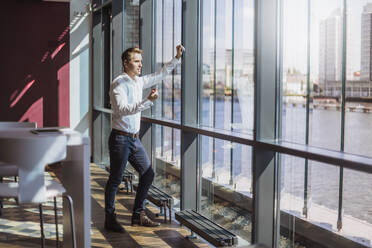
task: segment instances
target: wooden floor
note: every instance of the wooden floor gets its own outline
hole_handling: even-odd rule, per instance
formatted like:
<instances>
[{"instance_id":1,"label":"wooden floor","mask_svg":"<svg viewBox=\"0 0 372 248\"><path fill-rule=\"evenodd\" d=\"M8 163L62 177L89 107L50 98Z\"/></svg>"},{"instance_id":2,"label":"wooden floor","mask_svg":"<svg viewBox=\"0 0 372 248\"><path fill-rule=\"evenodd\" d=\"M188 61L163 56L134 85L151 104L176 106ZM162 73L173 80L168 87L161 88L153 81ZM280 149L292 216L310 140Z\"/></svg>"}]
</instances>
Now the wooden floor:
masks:
<instances>
[{"instance_id":1,"label":"wooden floor","mask_svg":"<svg viewBox=\"0 0 372 248\"><path fill-rule=\"evenodd\" d=\"M127 194L126 191L119 191L116 203L116 213L120 222L127 232L123 233L114 233L106 231L103 227L104 221L104 188L107 178L107 173L102 169L93 164L91 165L91 177L92 231L91 247L166 247L188 247L210 247L207 243L199 239L191 240L184 238L191 233L188 230L181 228L179 224L173 219L172 223L166 224L162 223L160 227L153 228L143 227L133 227L130 225L131 211L134 200L134 195ZM34 234L33 237L29 237L28 230L33 229L37 233L39 229L38 214L37 210L27 212L27 214L18 214L25 210L14 207L12 208L4 209L2 219L6 219L8 215L18 216L18 218L10 218L7 223L17 222L25 223L22 219L29 219L34 221L30 221L32 228L22 229L15 234L10 232L11 228L0 225L0 247L40 247L39 233ZM152 217L160 222L163 221L163 217L155 217L154 213L159 213L158 208L148 204L149 213ZM46 241L47 247L55 247L55 235L51 232ZM46 219L47 224L54 228L53 223L53 216L51 213ZM5 204L15 204L10 202L5 202Z\"/></svg>"}]
</instances>

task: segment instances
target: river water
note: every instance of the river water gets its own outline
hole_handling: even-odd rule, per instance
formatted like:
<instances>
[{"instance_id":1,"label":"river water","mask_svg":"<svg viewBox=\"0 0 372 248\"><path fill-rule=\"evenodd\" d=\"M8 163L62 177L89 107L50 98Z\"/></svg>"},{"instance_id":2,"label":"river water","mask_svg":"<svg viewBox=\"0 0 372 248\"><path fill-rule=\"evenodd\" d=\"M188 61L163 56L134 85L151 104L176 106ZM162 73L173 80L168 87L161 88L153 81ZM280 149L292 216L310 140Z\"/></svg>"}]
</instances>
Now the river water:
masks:
<instances>
[{"instance_id":1,"label":"river water","mask_svg":"<svg viewBox=\"0 0 372 248\"><path fill-rule=\"evenodd\" d=\"M238 191L251 192L251 148L247 146L236 144L231 145L230 142L210 138L203 136L201 147L201 156L203 176L211 177L214 170L215 179L222 184L227 185L232 177L233 182L232 187ZM230 129L233 121L233 128L239 132L251 132L253 125L253 99L247 97L243 102L235 101L231 109L231 96L222 100L217 100L215 107L215 116L213 116L213 100L205 97L202 102L202 123L207 126L213 126L213 118L215 118L215 128ZM347 169L343 173L343 188L342 193L343 215L349 215L372 224L372 175ZM308 178L309 212L313 203L332 209L337 214L339 199L340 169L335 166L308 160ZM334 109L322 109L318 108L310 110L309 119L309 145L339 151L341 147L341 112ZM344 152L372 157L372 113L352 112L346 111L345 119ZM300 199L304 199L305 160L297 157L282 155L281 186L282 193L288 193ZM282 119L282 139L296 143L305 144L306 128L306 110L302 104L293 105L289 104L283 106ZM176 134L175 157L179 154L180 134ZM175 112L176 119L180 120L180 111ZM180 109L179 102L175 102L175 110ZM336 226L337 218L334 218L330 224ZM300 214L303 209L292 209Z\"/></svg>"},{"instance_id":2,"label":"river water","mask_svg":"<svg viewBox=\"0 0 372 248\"><path fill-rule=\"evenodd\" d=\"M344 187L342 192L343 206L344 214L353 216L359 219L372 223L372 175L351 170L344 169L343 181ZM339 201L339 181L340 169L334 166L312 161L309 161L309 181L311 201L320 205L326 206L331 209L337 210ZM314 109L310 112L309 119L309 144L313 146L325 148L333 150L340 150L341 144L341 111L333 110ZM368 113L352 112L346 112L345 119L344 152L372 157L372 114ZM289 156L284 156L283 161L282 185L285 191L297 196L303 198L304 186L304 159L297 158ZM289 106L285 108L283 116L283 139L299 143L305 143L306 108Z\"/></svg>"},{"instance_id":3,"label":"river water","mask_svg":"<svg viewBox=\"0 0 372 248\"><path fill-rule=\"evenodd\" d=\"M225 178L227 183L226 172L230 171L230 164L233 164L233 177L251 181L251 148L243 145L233 144L232 155L230 151L231 143L215 139L214 148L212 138L202 137L202 164L214 164L215 175ZM342 198L344 215L350 215L364 221L372 223L372 175L351 170L346 168L343 173L343 185ZM340 171L338 167L309 160L308 181L308 189L310 201L310 212L312 203L324 206L337 212L339 201L339 179ZM312 109L309 116L309 145L334 150L341 150L341 112L336 110ZM345 121L344 152L372 157L372 113L346 112ZM304 199L305 160L294 156L282 155L282 162L281 184L282 192L289 193L299 198ZM294 106L288 105L283 107L282 120L282 134L283 140L304 144L306 132L306 109L300 105ZM216 103L216 127L227 128L231 122L231 102L219 100ZM240 108L238 100L234 105L234 126L242 126L242 118L253 117L253 108ZM203 123L210 126L212 122L211 102L208 98L203 100ZM239 184L237 190L250 191L245 188L239 188ZM336 226L336 217L330 224ZM253 122L249 121L246 126L252 126ZM205 175L205 170L202 175L211 176L210 172ZM240 112L245 112L242 117Z\"/></svg>"}]
</instances>

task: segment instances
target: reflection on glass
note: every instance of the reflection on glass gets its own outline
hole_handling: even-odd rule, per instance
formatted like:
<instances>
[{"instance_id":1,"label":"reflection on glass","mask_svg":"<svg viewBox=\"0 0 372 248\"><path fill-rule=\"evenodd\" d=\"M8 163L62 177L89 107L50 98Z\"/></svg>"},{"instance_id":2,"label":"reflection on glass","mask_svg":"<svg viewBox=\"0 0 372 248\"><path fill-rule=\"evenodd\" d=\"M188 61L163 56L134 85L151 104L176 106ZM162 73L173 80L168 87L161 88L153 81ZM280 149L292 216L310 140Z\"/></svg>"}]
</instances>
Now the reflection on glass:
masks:
<instances>
[{"instance_id":1,"label":"reflection on glass","mask_svg":"<svg viewBox=\"0 0 372 248\"><path fill-rule=\"evenodd\" d=\"M355 1L347 0L347 23L348 27L347 38L346 86L345 91L346 98L345 113L345 152L372 157L372 135L370 127L372 126L372 71L371 66L372 42L372 0L367 0ZM372 232L368 227L372 227L372 213L370 210L372 195L370 190L372 187L371 175L350 170L344 170L343 209L343 231L348 232L355 230L359 230L358 241L367 246L371 246Z\"/></svg>"},{"instance_id":2,"label":"reflection on glass","mask_svg":"<svg viewBox=\"0 0 372 248\"><path fill-rule=\"evenodd\" d=\"M253 1L246 1L238 0L234 1L212 0L203 1L202 22L202 69L202 77L201 104L201 112L200 121L202 125L241 132L251 132L253 128L253 50L254 30Z\"/></svg>"},{"instance_id":3,"label":"reflection on glass","mask_svg":"<svg viewBox=\"0 0 372 248\"><path fill-rule=\"evenodd\" d=\"M125 25L124 26L124 33L127 35L124 35L124 50L131 47L139 47L139 34L140 30L139 25L139 1L126 0L125 3L125 12L126 12L124 16L125 20L124 21Z\"/></svg>"},{"instance_id":4,"label":"reflection on glass","mask_svg":"<svg viewBox=\"0 0 372 248\"><path fill-rule=\"evenodd\" d=\"M344 175L344 191L343 198L339 199L338 195L339 191L339 168L335 166L330 165L313 161L309 161L309 171L307 179L312 187L304 188L304 159L286 155L281 155L281 200L280 204L281 216L281 234L280 247L301 247L304 243L311 247L327 244L331 247L349 247L346 240L340 239L339 235L345 237L353 242L365 245L367 248L372 244L368 241L372 239L372 215L370 209L372 202L372 196L370 191L360 189L367 189L371 187L371 175L365 173L349 170L345 170ZM316 242L314 242L314 234L312 231L316 226L323 235L324 239L318 237ZM343 211L342 212L342 232L338 231L337 224L339 211ZM305 189L310 196L306 202L304 199L304 195ZM339 204L340 199L343 203L344 209L340 210ZM303 215L306 207L307 216ZM329 243L329 240L334 240L334 242ZM305 220L305 222L299 221L299 219Z\"/></svg>"},{"instance_id":5,"label":"reflection on glass","mask_svg":"<svg viewBox=\"0 0 372 248\"><path fill-rule=\"evenodd\" d=\"M371 72L370 65L372 0L355 1L347 0L347 16L344 23L343 0L322 1L301 1L285 0L283 11L284 24L283 29L284 44L283 49L283 93L282 138L289 141L304 143L325 148L370 156L372 148L368 127L372 124L369 111ZM342 231L339 234L359 243L370 246L371 234L363 231L368 229L372 218L366 207L370 205L368 191L360 190L360 186L367 189L372 186L368 174L345 170L342 178L339 168L312 161L306 161L288 156L281 156L282 174L282 210L288 211L294 216L304 218L331 232ZM346 81L345 93L346 99L344 128L346 133L341 133L342 89L343 63L346 63L345 75ZM307 75L310 79L309 112L306 111L306 92ZM290 238L294 247L294 240L291 235L298 231L292 226L286 226ZM346 41L346 50L343 46L343 23L347 26ZM309 42L310 52L307 58L306 38ZM310 20L310 33L306 33L308 20ZM340 141L344 136L345 146ZM308 3L310 16L307 12ZM299 25L303 28L293 28ZM346 61L342 61L345 54ZM309 68L311 73L306 74Z\"/></svg>"},{"instance_id":6,"label":"reflection on glass","mask_svg":"<svg viewBox=\"0 0 372 248\"><path fill-rule=\"evenodd\" d=\"M341 111L340 113L342 78L342 72L343 32L343 1L339 0L327 1L327 4L320 0L311 1L310 14L310 59L310 80L313 85L311 92L312 97L310 100L313 104L310 112L309 131L309 144L320 147L336 150L340 150L341 124Z\"/></svg>"},{"instance_id":7,"label":"reflection on glass","mask_svg":"<svg viewBox=\"0 0 372 248\"><path fill-rule=\"evenodd\" d=\"M283 77L282 96L283 100L282 111L282 139L288 141L300 143L306 143L306 105L307 83L307 43L308 34L307 30L308 22L308 0L285 0L283 8L283 69L282 73Z\"/></svg>"},{"instance_id":8,"label":"reflection on glass","mask_svg":"<svg viewBox=\"0 0 372 248\"><path fill-rule=\"evenodd\" d=\"M372 23L372 0L352 1L347 1L349 30L347 34L348 48L347 64L346 85L345 94L346 92L345 135L345 151L356 154L372 156L372 146L370 129L372 122L372 69L371 65L372 53Z\"/></svg>"},{"instance_id":9,"label":"reflection on glass","mask_svg":"<svg viewBox=\"0 0 372 248\"><path fill-rule=\"evenodd\" d=\"M173 119L179 122L180 122L181 118L181 66L177 66L177 67L173 72ZM180 0L175 0L174 3L174 27L173 40L174 38L173 45L174 43L173 48L174 49L173 53L174 57L177 53L176 50L176 46L182 43L181 41L182 27L181 23L182 17L182 1Z\"/></svg>"},{"instance_id":10,"label":"reflection on glass","mask_svg":"<svg viewBox=\"0 0 372 248\"><path fill-rule=\"evenodd\" d=\"M214 105L215 83L215 54L214 50L215 38L215 11L214 0L205 0L201 3L203 4L202 20L203 18L202 47L202 69L202 82L201 99L200 103L201 107L201 124L208 126L213 126L214 120Z\"/></svg>"},{"instance_id":11,"label":"reflection on glass","mask_svg":"<svg viewBox=\"0 0 372 248\"><path fill-rule=\"evenodd\" d=\"M372 191L370 190L372 186L372 175L360 172L344 169L344 175L343 214L343 225L342 232L356 242L361 243L367 247L371 247L372 233L372 213L371 209L372 199Z\"/></svg>"},{"instance_id":12,"label":"reflection on glass","mask_svg":"<svg viewBox=\"0 0 372 248\"><path fill-rule=\"evenodd\" d=\"M231 26L232 16L231 1L216 0L216 26L217 26L215 34L216 34L215 49L216 56L215 77L216 83L215 90L215 120L214 127L222 129L230 129L231 119L231 95L231 87L232 79L231 75L232 57L232 39Z\"/></svg>"},{"instance_id":13,"label":"reflection on glass","mask_svg":"<svg viewBox=\"0 0 372 248\"><path fill-rule=\"evenodd\" d=\"M370 209L372 202L372 196L370 191L360 189L367 189L371 187L371 175L365 173L348 170L344 171L344 192L342 201L344 206L343 216L342 220L343 224L341 233L338 231L337 224L339 210L339 200L338 196L339 188L339 168L335 166L330 165L313 161L309 161L309 179L311 187L307 189L307 193L311 195L306 203L307 211L307 216L304 215L305 202L303 197L304 193L304 163L303 159L286 155L282 155L280 208L281 212L281 234L280 247L303 247L304 244L309 247L320 247L326 244L332 247L349 247L354 241L354 245L362 244L366 247L370 247L372 238L372 215ZM312 231L316 227L318 232L322 233L322 237L318 236ZM340 235L347 239L339 238Z\"/></svg>"},{"instance_id":14,"label":"reflection on glass","mask_svg":"<svg viewBox=\"0 0 372 248\"><path fill-rule=\"evenodd\" d=\"M154 124L153 127L155 130L153 137L155 141L155 149L152 150L153 167L155 170L155 178L153 184L158 187L165 192L173 197L174 201L173 207L179 211L180 205L180 161L180 156L179 158L180 150L180 134L179 130L174 130L171 128L159 126ZM160 138L163 134L163 139L160 143ZM176 144L173 148L172 144Z\"/></svg>"},{"instance_id":15,"label":"reflection on glass","mask_svg":"<svg viewBox=\"0 0 372 248\"><path fill-rule=\"evenodd\" d=\"M174 0L163 0L163 7L162 11L163 17L162 23L163 33L163 63L165 63L172 58L173 54L173 31L174 33L173 24L173 8ZM173 119L173 109L172 105L173 101L173 75L169 75L165 77L162 84L163 110L162 117L169 119Z\"/></svg>"},{"instance_id":16,"label":"reflection on glass","mask_svg":"<svg viewBox=\"0 0 372 248\"><path fill-rule=\"evenodd\" d=\"M253 54L254 29L254 1L236 0L233 3L233 28L234 32L233 45L233 58L232 71L233 75L232 80L233 113L232 120L232 130L248 133L252 132L253 128L253 110L254 102L253 95L254 91L253 86L254 58Z\"/></svg>"},{"instance_id":17,"label":"reflection on glass","mask_svg":"<svg viewBox=\"0 0 372 248\"><path fill-rule=\"evenodd\" d=\"M305 166L304 159L286 155L281 155L281 200L280 204L281 216L281 234L280 247L303 247L302 245L306 244L310 247L315 247L326 244L331 239L337 239L339 234L337 228L338 210L339 168L326 164L313 161L309 161L309 171L307 179L312 187L304 188L304 174ZM324 239L319 238L314 243L314 234L311 230L317 227L320 232L324 233ZM305 203L304 196L305 189L310 196ZM337 246L331 245L331 247L342 247L342 242ZM304 215L305 207L307 215ZM302 219L306 221L298 221Z\"/></svg>"},{"instance_id":18,"label":"reflection on glass","mask_svg":"<svg viewBox=\"0 0 372 248\"><path fill-rule=\"evenodd\" d=\"M163 64L169 62L176 54L176 46L181 43L181 18L182 4L181 0L160 0L155 3L156 14L155 51L155 63L156 61L155 69L157 70L161 68ZM181 67L177 66L171 75L166 76L162 83L157 86L158 92L160 97L155 103L153 115L168 119L180 121L180 113L181 81Z\"/></svg>"},{"instance_id":19,"label":"reflection on glass","mask_svg":"<svg viewBox=\"0 0 372 248\"><path fill-rule=\"evenodd\" d=\"M296 226L292 223L294 223L296 217L303 218L304 208L310 206L309 201L305 207L304 198L304 166L305 162L304 159L290 156L286 155L281 155L281 175L280 184L281 186L280 199L281 223L280 232L282 236L280 238L280 247L297 247L296 245L299 241L293 238L296 231Z\"/></svg>"},{"instance_id":20,"label":"reflection on glass","mask_svg":"<svg viewBox=\"0 0 372 248\"><path fill-rule=\"evenodd\" d=\"M201 183L202 187L200 199L200 210L203 215L211 219L242 238L239 244L240 245L251 240L251 215L250 217L252 203L251 184L251 148L247 146L215 139L215 150L213 150L213 145L212 138L200 136L201 142L200 155L201 153ZM229 155L231 151L233 156Z\"/></svg>"},{"instance_id":21,"label":"reflection on glass","mask_svg":"<svg viewBox=\"0 0 372 248\"><path fill-rule=\"evenodd\" d=\"M182 4L181 0L160 0L155 2L156 15L155 16L156 23L155 42L155 70L159 70L163 65L165 63L169 62L176 54L176 46L181 43L181 18ZM180 121L181 115L181 67L177 65L172 74L166 76L164 80L157 86L159 97L155 104L153 115L157 117ZM168 162L174 162L175 165L179 166L179 162L177 162L180 151L180 135L179 131L163 127L159 127L159 131L157 131L157 142L161 143L156 147L160 150L156 153Z\"/></svg>"}]
</instances>

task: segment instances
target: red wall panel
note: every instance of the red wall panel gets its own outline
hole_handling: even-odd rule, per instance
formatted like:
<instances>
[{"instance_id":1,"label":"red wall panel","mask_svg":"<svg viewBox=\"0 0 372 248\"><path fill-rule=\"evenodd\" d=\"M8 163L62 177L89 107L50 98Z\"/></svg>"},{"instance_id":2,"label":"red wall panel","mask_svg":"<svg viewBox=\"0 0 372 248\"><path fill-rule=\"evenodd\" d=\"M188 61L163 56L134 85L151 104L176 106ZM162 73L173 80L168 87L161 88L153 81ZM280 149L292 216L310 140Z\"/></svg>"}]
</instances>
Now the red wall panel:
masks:
<instances>
[{"instance_id":1,"label":"red wall panel","mask_svg":"<svg viewBox=\"0 0 372 248\"><path fill-rule=\"evenodd\" d=\"M3 2L0 18L1 35L0 44L1 63L0 70L0 121L37 121L39 126L69 126L70 122L69 117L69 30L69 3L61 3L23 0Z\"/></svg>"}]
</instances>

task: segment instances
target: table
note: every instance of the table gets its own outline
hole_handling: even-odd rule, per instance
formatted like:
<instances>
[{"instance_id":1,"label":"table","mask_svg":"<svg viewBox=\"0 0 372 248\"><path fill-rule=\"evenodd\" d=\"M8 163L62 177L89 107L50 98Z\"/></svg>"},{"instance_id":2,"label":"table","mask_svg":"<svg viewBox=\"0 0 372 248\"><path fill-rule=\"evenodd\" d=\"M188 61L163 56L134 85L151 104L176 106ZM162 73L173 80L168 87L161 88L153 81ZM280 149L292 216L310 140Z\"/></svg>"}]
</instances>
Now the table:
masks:
<instances>
[{"instance_id":1,"label":"table","mask_svg":"<svg viewBox=\"0 0 372 248\"><path fill-rule=\"evenodd\" d=\"M74 206L76 239L77 247L90 247L90 222L91 216L90 193L90 165L89 161L90 157L89 137L84 137L78 132L68 129L62 129L60 133L44 133L39 135L30 132L31 128L19 128L15 129L0 130L0 161L17 165L19 168L19 203L39 203L45 201L44 169L47 164L61 161L62 165L62 183L66 190L68 195L72 197ZM71 238L71 234L67 204L64 199L63 206L63 221L64 239L68 240ZM69 247L69 242L66 242L64 247Z\"/></svg>"}]
</instances>

